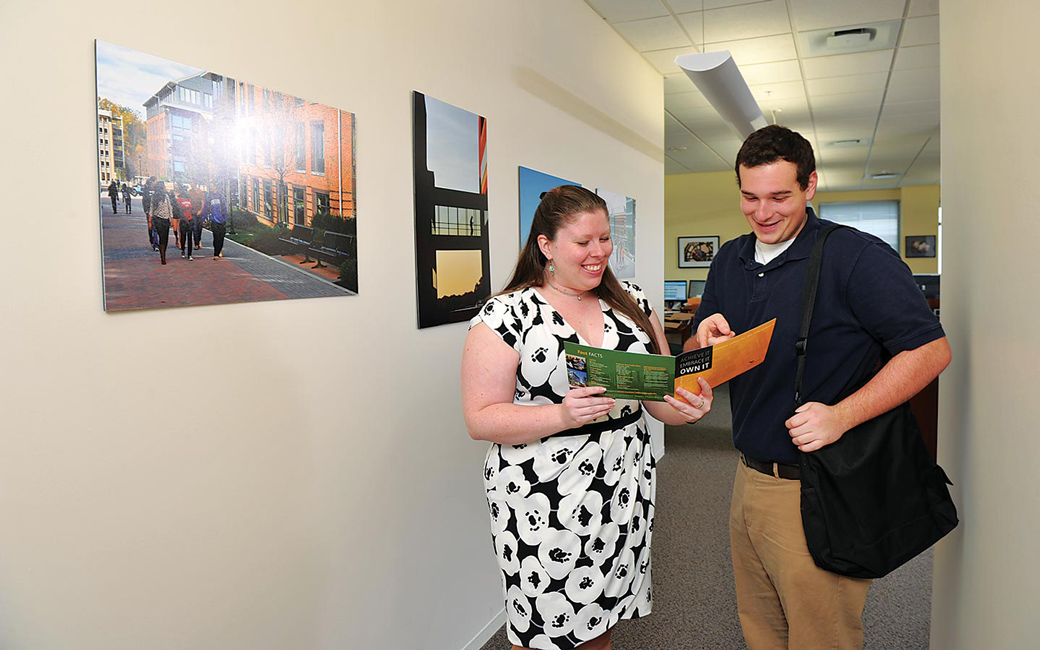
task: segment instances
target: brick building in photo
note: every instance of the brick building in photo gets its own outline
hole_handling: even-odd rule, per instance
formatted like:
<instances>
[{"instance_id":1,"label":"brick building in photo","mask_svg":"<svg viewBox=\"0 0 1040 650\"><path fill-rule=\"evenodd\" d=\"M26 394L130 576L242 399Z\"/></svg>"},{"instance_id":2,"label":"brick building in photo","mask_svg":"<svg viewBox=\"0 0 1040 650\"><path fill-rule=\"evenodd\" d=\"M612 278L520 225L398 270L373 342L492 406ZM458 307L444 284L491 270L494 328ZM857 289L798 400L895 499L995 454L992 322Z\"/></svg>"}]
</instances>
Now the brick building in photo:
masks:
<instances>
[{"instance_id":1,"label":"brick building in photo","mask_svg":"<svg viewBox=\"0 0 1040 650\"><path fill-rule=\"evenodd\" d=\"M355 117L352 113L240 81L235 91L239 205L267 223L310 226L315 215L322 212L346 218L356 217L355 194Z\"/></svg>"},{"instance_id":2,"label":"brick building in photo","mask_svg":"<svg viewBox=\"0 0 1040 650\"><path fill-rule=\"evenodd\" d=\"M204 178L209 172L211 144L206 137L207 124L214 114L214 83L205 72L167 83L145 102L147 139L147 163L148 173L162 179L172 180L182 183Z\"/></svg>"}]
</instances>

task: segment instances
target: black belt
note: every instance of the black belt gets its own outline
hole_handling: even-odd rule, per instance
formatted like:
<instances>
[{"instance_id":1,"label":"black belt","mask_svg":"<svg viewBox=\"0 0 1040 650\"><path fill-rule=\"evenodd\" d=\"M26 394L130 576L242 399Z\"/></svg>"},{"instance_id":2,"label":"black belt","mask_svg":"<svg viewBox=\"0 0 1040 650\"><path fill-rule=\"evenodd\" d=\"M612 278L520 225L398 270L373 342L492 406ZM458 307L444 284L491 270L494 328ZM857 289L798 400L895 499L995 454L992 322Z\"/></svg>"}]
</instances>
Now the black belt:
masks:
<instances>
[{"instance_id":1,"label":"black belt","mask_svg":"<svg viewBox=\"0 0 1040 650\"><path fill-rule=\"evenodd\" d=\"M589 435L596 435L605 431L619 429L629 425L638 421L643 414L641 403L634 411L616 418L611 418L601 421L589 423L577 428L564 430L546 437L566 436Z\"/></svg>"},{"instance_id":2,"label":"black belt","mask_svg":"<svg viewBox=\"0 0 1040 650\"><path fill-rule=\"evenodd\" d=\"M798 465L757 461L748 457L742 453L741 458L744 465L750 468L767 475L789 480L800 480L800 469Z\"/></svg>"}]
</instances>

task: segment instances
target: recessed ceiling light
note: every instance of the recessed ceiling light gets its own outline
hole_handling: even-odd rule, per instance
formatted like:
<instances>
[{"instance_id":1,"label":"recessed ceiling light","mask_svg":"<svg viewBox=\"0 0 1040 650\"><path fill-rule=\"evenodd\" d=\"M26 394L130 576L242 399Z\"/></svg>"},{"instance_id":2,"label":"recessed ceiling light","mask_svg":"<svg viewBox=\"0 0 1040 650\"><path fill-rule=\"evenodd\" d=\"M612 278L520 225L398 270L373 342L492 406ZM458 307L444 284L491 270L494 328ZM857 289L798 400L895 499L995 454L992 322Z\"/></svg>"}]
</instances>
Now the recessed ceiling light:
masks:
<instances>
[{"instance_id":1,"label":"recessed ceiling light","mask_svg":"<svg viewBox=\"0 0 1040 650\"><path fill-rule=\"evenodd\" d=\"M874 28L851 28L853 29L835 30L833 34L825 39L827 48L838 50L839 49L862 48L869 45L872 40L877 36L877 30Z\"/></svg>"},{"instance_id":2,"label":"recessed ceiling light","mask_svg":"<svg viewBox=\"0 0 1040 650\"><path fill-rule=\"evenodd\" d=\"M889 49L895 48L902 23L902 20L889 21L850 26L837 29L831 28L797 32L797 40L802 57L812 57Z\"/></svg>"},{"instance_id":3,"label":"recessed ceiling light","mask_svg":"<svg viewBox=\"0 0 1040 650\"><path fill-rule=\"evenodd\" d=\"M670 151L675 152L679 152L686 151L688 147L684 146L679 146L677 147L668 147L667 150Z\"/></svg>"}]
</instances>

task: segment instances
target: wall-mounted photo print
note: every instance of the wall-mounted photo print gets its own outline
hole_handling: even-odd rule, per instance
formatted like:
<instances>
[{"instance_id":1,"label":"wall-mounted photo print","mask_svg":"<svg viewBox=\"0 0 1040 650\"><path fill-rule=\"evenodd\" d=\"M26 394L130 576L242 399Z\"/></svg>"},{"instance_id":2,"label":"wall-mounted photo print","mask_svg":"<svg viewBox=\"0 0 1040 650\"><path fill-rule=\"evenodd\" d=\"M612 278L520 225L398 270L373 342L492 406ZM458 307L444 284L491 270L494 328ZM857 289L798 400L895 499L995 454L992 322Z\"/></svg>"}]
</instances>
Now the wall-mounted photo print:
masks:
<instances>
[{"instance_id":1,"label":"wall-mounted photo print","mask_svg":"<svg viewBox=\"0 0 1040 650\"><path fill-rule=\"evenodd\" d=\"M710 236L706 237L678 237L678 267L683 268L693 268L710 267L712 261L719 248L720 240L719 236Z\"/></svg>"},{"instance_id":2,"label":"wall-mounted photo print","mask_svg":"<svg viewBox=\"0 0 1040 650\"><path fill-rule=\"evenodd\" d=\"M486 121L483 117L414 91L413 96L413 154L415 197L415 236L417 287L418 328L468 321L490 295L490 270L488 224Z\"/></svg>"},{"instance_id":3,"label":"wall-mounted photo print","mask_svg":"<svg viewBox=\"0 0 1040 650\"><path fill-rule=\"evenodd\" d=\"M519 166L519 243L520 249L524 246L529 236L535 212L544 194L550 190L563 185L575 185L580 187L581 184L521 166Z\"/></svg>"},{"instance_id":4,"label":"wall-mounted photo print","mask_svg":"<svg viewBox=\"0 0 1040 650\"><path fill-rule=\"evenodd\" d=\"M358 290L356 225L355 114L287 93L98 40L96 44L98 165L105 311L355 295Z\"/></svg>"},{"instance_id":5,"label":"wall-mounted photo print","mask_svg":"<svg viewBox=\"0 0 1040 650\"><path fill-rule=\"evenodd\" d=\"M921 236L905 236L905 257L910 258L929 258L936 257L936 236L932 235L925 235Z\"/></svg>"},{"instance_id":6,"label":"wall-mounted photo print","mask_svg":"<svg viewBox=\"0 0 1040 650\"><path fill-rule=\"evenodd\" d=\"M613 250L609 264L616 277L625 279L634 278L636 273L635 222L635 199L598 188L595 192L604 199L607 204Z\"/></svg>"}]
</instances>

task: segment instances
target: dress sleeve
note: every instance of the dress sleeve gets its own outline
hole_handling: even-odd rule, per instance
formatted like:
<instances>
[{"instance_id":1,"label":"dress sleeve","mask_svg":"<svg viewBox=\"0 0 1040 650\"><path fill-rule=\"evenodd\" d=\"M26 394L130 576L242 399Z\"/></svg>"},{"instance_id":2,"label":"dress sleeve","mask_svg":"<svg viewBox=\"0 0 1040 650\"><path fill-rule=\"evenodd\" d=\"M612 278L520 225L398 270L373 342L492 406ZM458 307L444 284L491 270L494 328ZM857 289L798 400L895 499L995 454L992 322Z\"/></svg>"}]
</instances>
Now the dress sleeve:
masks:
<instances>
[{"instance_id":1,"label":"dress sleeve","mask_svg":"<svg viewBox=\"0 0 1040 650\"><path fill-rule=\"evenodd\" d=\"M649 317L652 315L653 309L642 289L637 284L622 281L622 284L626 290L633 298L636 302L641 310Z\"/></svg>"},{"instance_id":2,"label":"dress sleeve","mask_svg":"<svg viewBox=\"0 0 1040 650\"><path fill-rule=\"evenodd\" d=\"M521 348L521 321L514 302L511 298L516 294L508 294L503 296L495 296L488 300L478 313L470 321L470 329L482 322L494 332L506 343L519 353Z\"/></svg>"}]
</instances>

